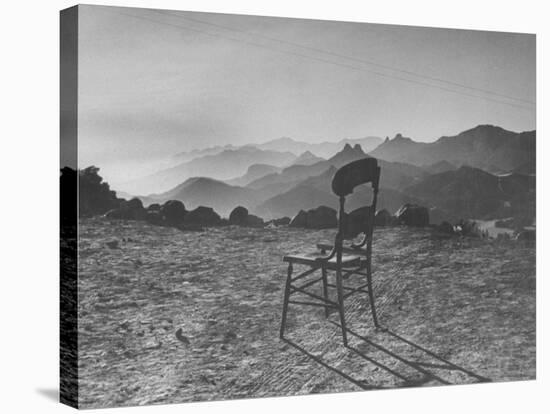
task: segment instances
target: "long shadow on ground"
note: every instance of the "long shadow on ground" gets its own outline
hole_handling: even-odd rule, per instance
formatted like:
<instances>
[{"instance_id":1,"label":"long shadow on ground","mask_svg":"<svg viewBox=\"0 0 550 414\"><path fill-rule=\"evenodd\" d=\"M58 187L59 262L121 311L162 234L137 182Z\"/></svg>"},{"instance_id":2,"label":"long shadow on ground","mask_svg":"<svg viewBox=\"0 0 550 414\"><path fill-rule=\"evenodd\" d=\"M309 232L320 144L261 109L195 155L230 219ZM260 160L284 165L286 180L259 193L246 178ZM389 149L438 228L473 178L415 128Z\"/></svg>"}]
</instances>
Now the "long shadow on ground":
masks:
<instances>
[{"instance_id":1,"label":"long shadow on ground","mask_svg":"<svg viewBox=\"0 0 550 414\"><path fill-rule=\"evenodd\" d=\"M387 328L379 328L376 334L385 336L383 345L348 328L346 330L354 339L355 345L348 344L349 355L355 355L377 368L390 374L396 381L393 386L388 386L377 384L375 379L368 381L358 378L353 369L347 369L340 364L334 363L310 352L287 337L283 338L284 341L317 363L364 390L393 388L400 387L415 387L430 383L430 385L442 385L491 382L492 380L456 364L428 349L409 340ZM453 371L458 372L463 376L460 381L453 381L440 375L441 371ZM428 362L421 359L429 358L436 362ZM339 328L339 323L328 321ZM408 352L401 348L409 348Z\"/></svg>"}]
</instances>

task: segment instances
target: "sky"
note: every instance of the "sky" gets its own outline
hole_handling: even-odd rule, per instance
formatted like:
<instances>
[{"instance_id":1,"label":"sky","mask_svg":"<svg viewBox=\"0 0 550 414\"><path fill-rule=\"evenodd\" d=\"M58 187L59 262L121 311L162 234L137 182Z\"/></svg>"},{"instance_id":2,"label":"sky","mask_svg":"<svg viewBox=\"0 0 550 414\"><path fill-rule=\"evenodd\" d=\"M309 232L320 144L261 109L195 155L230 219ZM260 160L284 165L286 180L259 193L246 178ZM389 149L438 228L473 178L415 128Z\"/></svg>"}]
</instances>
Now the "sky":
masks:
<instances>
[{"instance_id":1,"label":"sky","mask_svg":"<svg viewBox=\"0 0 550 414\"><path fill-rule=\"evenodd\" d=\"M258 143L284 136L310 142L330 141L368 136L392 137L399 132L418 141L433 141L444 135L453 135L480 124L494 124L513 131L535 130L535 35L265 17L95 6L79 6L78 83L78 117L79 167L94 164L103 168L116 180L175 153L214 145Z\"/></svg>"}]
</instances>

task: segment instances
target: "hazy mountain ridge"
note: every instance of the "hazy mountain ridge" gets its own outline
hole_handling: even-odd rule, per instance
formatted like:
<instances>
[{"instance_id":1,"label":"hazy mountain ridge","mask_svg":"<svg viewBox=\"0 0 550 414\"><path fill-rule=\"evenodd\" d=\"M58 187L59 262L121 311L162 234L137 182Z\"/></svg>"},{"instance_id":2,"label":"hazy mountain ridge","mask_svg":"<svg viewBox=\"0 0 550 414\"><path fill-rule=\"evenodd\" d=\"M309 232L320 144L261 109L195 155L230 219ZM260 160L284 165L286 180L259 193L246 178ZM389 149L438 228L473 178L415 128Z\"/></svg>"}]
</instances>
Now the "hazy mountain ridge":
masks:
<instances>
[{"instance_id":1,"label":"hazy mountain ridge","mask_svg":"<svg viewBox=\"0 0 550 414\"><path fill-rule=\"evenodd\" d=\"M347 144L329 158L309 165L292 165L285 167L259 163L250 165L242 176L222 182L212 178L198 177L187 180L166 192L142 198L145 203L175 199L182 201L191 208L201 205L210 206L226 217L232 209L238 205L246 206L250 211L267 219L294 215L301 209L308 209L323 205L337 208L337 199L331 191L330 184L336 169L350 162L393 148L408 148L398 158L412 158L423 162L422 166L378 158L382 173L381 177L378 207L387 209L392 213L405 203L415 203L424 205L432 209L435 219L478 218L493 218L511 216L535 216L535 177L517 173L499 176L479 168L463 166L457 169L461 158L472 151L483 153L490 150L498 156L485 159L487 166L500 159L517 160L528 158L534 144L530 142L535 132L517 134L497 127L480 126L451 137L443 137L433 143L418 143L409 138L399 136L392 140L387 140L369 155L360 146ZM361 207L370 197L370 190L365 186L348 197L347 209ZM453 160L433 160L426 157L431 154L440 154L452 150L457 155ZM237 151L249 154L265 154L265 150L248 147ZM516 168L531 170L529 162L523 162ZM527 154L514 155L514 147ZM468 164L474 164L480 157L469 160ZM210 156L209 160L227 152L223 151L216 156ZM304 154L309 159L314 154ZM463 152L459 153L457 148L463 148Z\"/></svg>"},{"instance_id":2,"label":"hazy mountain ridge","mask_svg":"<svg viewBox=\"0 0 550 414\"><path fill-rule=\"evenodd\" d=\"M417 142L409 138L405 138L399 134L392 140L388 139L369 154L375 157L389 161L398 161L420 166L430 165L442 161L446 161L456 166L467 165L493 172L499 172L510 171L523 165L535 162L536 131L529 131L518 133L506 130L498 126L486 125L481 125L462 132L454 136L444 136L431 143Z\"/></svg>"},{"instance_id":3,"label":"hazy mountain ridge","mask_svg":"<svg viewBox=\"0 0 550 414\"><path fill-rule=\"evenodd\" d=\"M287 150L295 153L296 154L301 154L305 152L310 152L316 156L327 159L332 156L347 144L348 145L353 146L358 144L367 152L377 147L382 141L381 137L371 136L353 139L347 138L336 141L326 141L319 143L311 143L297 140L287 137L282 137L260 144L251 144L261 149L265 149L279 151Z\"/></svg>"},{"instance_id":4,"label":"hazy mountain ridge","mask_svg":"<svg viewBox=\"0 0 550 414\"><path fill-rule=\"evenodd\" d=\"M274 173L278 173L283 168L278 167L268 164L252 164L247 170L245 174L239 177L224 181L230 185L245 186L251 182L270 174Z\"/></svg>"},{"instance_id":5,"label":"hazy mountain ridge","mask_svg":"<svg viewBox=\"0 0 550 414\"><path fill-rule=\"evenodd\" d=\"M127 193L157 193L168 190L184 181L190 177L201 176L212 178L218 180L230 179L240 175L244 175L251 165L261 163L277 166L283 166L293 161L297 157L290 152L281 152L262 150L251 147L243 147L236 149L229 149L213 155L206 155L167 169L162 170L149 176L126 183L122 188Z\"/></svg>"},{"instance_id":6,"label":"hazy mountain ridge","mask_svg":"<svg viewBox=\"0 0 550 414\"><path fill-rule=\"evenodd\" d=\"M324 161L324 158L320 157L318 157L309 151L306 151L302 153L290 164L293 165L311 165L321 161Z\"/></svg>"}]
</instances>

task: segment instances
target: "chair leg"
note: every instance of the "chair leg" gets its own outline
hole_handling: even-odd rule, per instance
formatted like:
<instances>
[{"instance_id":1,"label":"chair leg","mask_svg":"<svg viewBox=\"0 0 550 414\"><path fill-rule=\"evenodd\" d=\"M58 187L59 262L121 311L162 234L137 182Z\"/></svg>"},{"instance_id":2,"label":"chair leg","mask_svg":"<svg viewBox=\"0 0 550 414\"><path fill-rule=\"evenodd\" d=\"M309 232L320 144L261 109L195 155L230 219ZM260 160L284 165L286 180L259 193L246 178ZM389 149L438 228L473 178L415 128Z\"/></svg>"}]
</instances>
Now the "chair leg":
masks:
<instances>
[{"instance_id":1,"label":"chair leg","mask_svg":"<svg viewBox=\"0 0 550 414\"><path fill-rule=\"evenodd\" d=\"M342 273L340 268L336 272L336 281L337 293L339 309L340 318L342 333L344 346L348 347L347 346L347 336L345 319L344 308L343 288L342 281Z\"/></svg>"},{"instance_id":2,"label":"chair leg","mask_svg":"<svg viewBox=\"0 0 550 414\"><path fill-rule=\"evenodd\" d=\"M284 336L288 306L291 284L291 278L293 270L292 262L288 264L287 277L285 288L282 316L280 331L280 338L282 339Z\"/></svg>"},{"instance_id":3,"label":"chair leg","mask_svg":"<svg viewBox=\"0 0 550 414\"><path fill-rule=\"evenodd\" d=\"M326 300L327 302L329 298L328 293L328 288L327 271L325 267L323 266L321 270L322 270L323 293L325 301ZM325 317L328 318L329 316L329 312L330 308L328 304L325 307Z\"/></svg>"},{"instance_id":4,"label":"chair leg","mask_svg":"<svg viewBox=\"0 0 550 414\"><path fill-rule=\"evenodd\" d=\"M369 300L374 324L376 328L380 327L377 317L375 306L375 302L373 289L372 282L371 259L371 253L369 248L367 260L367 269L366 269Z\"/></svg>"}]
</instances>

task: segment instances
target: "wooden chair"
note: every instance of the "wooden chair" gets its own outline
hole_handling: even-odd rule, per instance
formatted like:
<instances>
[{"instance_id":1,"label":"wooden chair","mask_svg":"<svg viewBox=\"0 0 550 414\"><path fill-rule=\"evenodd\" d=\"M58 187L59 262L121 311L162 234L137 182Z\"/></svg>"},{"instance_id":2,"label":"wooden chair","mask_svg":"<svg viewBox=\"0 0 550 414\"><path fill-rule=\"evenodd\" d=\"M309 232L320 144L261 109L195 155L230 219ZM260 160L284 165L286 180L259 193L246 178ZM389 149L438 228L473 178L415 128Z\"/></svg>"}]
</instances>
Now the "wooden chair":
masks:
<instances>
[{"instance_id":1,"label":"wooden chair","mask_svg":"<svg viewBox=\"0 0 550 414\"><path fill-rule=\"evenodd\" d=\"M380 168L375 158L364 158L341 167L335 174L332 181L332 190L339 199L338 228L335 238L334 245L318 244L318 252L313 254L284 255L283 261L288 263L288 267L280 332L280 338L283 338L289 304L325 307L325 317L329 317L329 311L332 307L338 310L342 332L343 342L347 347L347 339L344 309L344 300L354 293L361 292L368 294L374 325L379 327L376 314L372 282L371 260L372 250L374 219L380 176ZM349 232L346 226L349 222L345 209L346 196L350 195L358 185L371 183L373 195L371 204L367 206L366 222L361 227L364 236L361 242L344 246L344 241L349 237ZM356 288L343 286L343 280L354 274L366 277L366 283ZM323 297L305 289L322 281ZM291 295L299 293L315 300L315 301L290 300ZM305 265L308 269L293 277L293 271L294 265ZM322 277L304 282L304 278L313 274L319 269ZM336 288L336 301L329 299L329 288ZM335 284L328 283L328 271L333 271L335 275ZM295 284L299 279L303 282L299 286ZM330 250L329 254L325 253Z\"/></svg>"}]
</instances>

